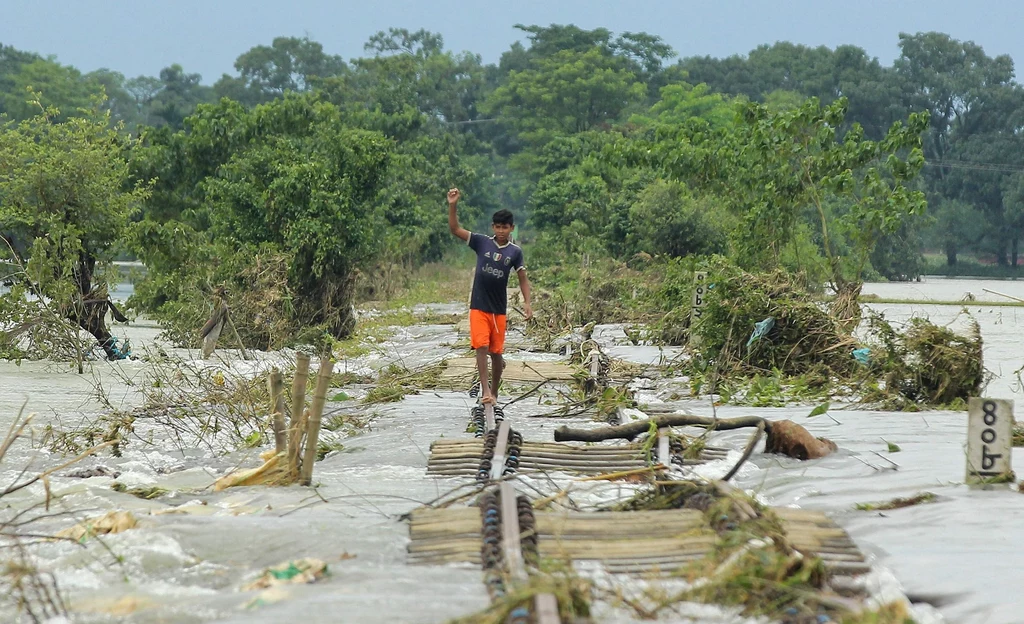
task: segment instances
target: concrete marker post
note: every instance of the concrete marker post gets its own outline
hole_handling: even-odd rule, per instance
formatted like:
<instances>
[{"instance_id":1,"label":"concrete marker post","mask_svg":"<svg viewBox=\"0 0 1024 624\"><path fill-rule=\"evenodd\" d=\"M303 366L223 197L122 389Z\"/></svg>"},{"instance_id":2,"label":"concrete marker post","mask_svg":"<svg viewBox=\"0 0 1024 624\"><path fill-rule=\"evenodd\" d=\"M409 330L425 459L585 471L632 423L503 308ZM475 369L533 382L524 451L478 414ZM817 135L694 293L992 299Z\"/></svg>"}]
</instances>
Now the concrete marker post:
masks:
<instances>
[{"instance_id":1,"label":"concrete marker post","mask_svg":"<svg viewBox=\"0 0 1024 624\"><path fill-rule=\"evenodd\" d=\"M670 444L670 433L669 428L663 427L658 429L658 462L663 466L667 468L671 465Z\"/></svg>"},{"instance_id":2,"label":"concrete marker post","mask_svg":"<svg viewBox=\"0 0 1024 624\"><path fill-rule=\"evenodd\" d=\"M707 285L707 271L696 271L694 274L694 287L692 299L690 324L689 339L690 346L699 346L700 342L700 338L696 335L695 330L703 314L703 309L706 305Z\"/></svg>"},{"instance_id":3,"label":"concrete marker post","mask_svg":"<svg viewBox=\"0 0 1024 624\"><path fill-rule=\"evenodd\" d=\"M1013 481L1012 458L1013 400L970 397L968 407L968 431L966 469L966 482L971 485L980 485Z\"/></svg>"}]
</instances>

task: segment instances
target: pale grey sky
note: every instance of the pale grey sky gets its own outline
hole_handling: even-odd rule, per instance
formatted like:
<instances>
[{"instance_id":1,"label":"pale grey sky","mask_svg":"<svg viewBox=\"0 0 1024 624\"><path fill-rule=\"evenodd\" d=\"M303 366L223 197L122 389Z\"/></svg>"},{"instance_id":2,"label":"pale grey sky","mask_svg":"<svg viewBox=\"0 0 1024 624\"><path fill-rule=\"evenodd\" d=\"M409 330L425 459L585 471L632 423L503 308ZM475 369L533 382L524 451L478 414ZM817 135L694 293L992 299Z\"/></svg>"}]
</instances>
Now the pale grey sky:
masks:
<instances>
[{"instance_id":1,"label":"pale grey sky","mask_svg":"<svg viewBox=\"0 0 1024 624\"><path fill-rule=\"evenodd\" d=\"M449 49L479 53L486 62L494 62L520 34L513 24L573 23L584 28L605 27L615 32L642 31L659 35L682 56L744 54L760 44L784 40L810 45L855 44L888 66L898 53L898 33L936 30L982 45L989 55L1008 53L1018 62L1024 58L1024 0L955 1L951 0L668 0L515 0L511 2L448 0L162 0L4 0L0 5L0 43L48 55L87 72L104 66L131 76L155 74L173 62L201 75L208 85L225 73L233 73L233 59L256 44L269 44L275 36L307 36L322 43L328 52L349 59L362 55L362 44L374 33L392 26L441 32Z\"/></svg>"}]
</instances>

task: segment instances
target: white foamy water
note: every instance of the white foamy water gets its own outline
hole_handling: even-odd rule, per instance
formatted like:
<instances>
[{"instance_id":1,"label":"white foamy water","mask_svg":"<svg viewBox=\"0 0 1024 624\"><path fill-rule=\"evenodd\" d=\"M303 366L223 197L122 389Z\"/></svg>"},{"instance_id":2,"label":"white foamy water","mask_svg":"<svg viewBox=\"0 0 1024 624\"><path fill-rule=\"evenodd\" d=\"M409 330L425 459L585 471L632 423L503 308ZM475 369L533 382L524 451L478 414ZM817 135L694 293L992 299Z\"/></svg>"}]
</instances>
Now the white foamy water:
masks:
<instances>
[{"instance_id":1,"label":"white foamy water","mask_svg":"<svg viewBox=\"0 0 1024 624\"><path fill-rule=\"evenodd\" d=\"M139 520L139 528L82 546L58 542L39 549L42 565L56 575L79 622L442 622L483 608L488 601L479 570L472 566L407 566L408 528L399 516L467 482L459 479L427 477L425 469L430 443L437 438L463 438L471 399L463 393L425 391L398 403L363 409L354 401L328 403L328 413L376 414L366 429L342 441L345 447L316 465L315 488L234 488L214 494L210 484L235 465L256 466L259 449L225 454L211 449L148 445L144 439L131 440L120 458L105 455L87 460L80 467L104 466L123 473L115 480L130 485L161 485L175 493L149 501L110 490L111 478L70 479L59 473L50 481L57 498L50 513L68 513L41 521L40 530L56 530L112 509L130 509ZM837 442L842 451L825 459L803 462L759 454L738 474L737 484L769 503L825 510L847 529L876 567L872 582L880 596L909 596L918 602L914 613L920 622L1006 623L1022 621L1024 597L1015 589L1024 547L1015 535L1024 507L1024 496L1007 490L977 491L963 487L966 414L953 412L896 413L834 408L829 417L806 418L810 406L773 409L718 407L718 415L757 414L792 419ZM5 428L27 398L27 411L37 413L34 438L38 443L46 424L102 415L108 409L96 400L98 383L119 409L137 404L147 362L95 363L90 374L78 376L53 363L0 363L0 426ZM1024 309L970 307L982 327L986 366L996 374L989 396L1024 399L1013 373L1024 361L1019 345ZM394 360L413 367L455 355L455 328L441 325L403 328L371 355L338 365L337 370L375 370ZM267 595L239 590L269 566L304 556L326 560L332 574L315 585L290 586ZM569 474L524 478L523 489L549 493L568 486L574 503L586 509L631 495L634 486L622 483L575 483ZM904 285L867 285L865 293L895 287L911 298L958 299L964 291L980 295L987 282L928 280L908 292ZM529 417L552 409L531 398L506 411L527 439L552 440L552 430L566 421ZM595 335L621 359L654 364L666 356L656 348L630 345L620 325L596 328ZM872 306L897 323L919 313L943 324L954 320L959 308L933 305L879 304ZM39 469L60 463L59 457L18 445L0 466L0 484L6 485L30 458ZM856 503L881 501L925 491L938 495L935 503L879 513L853 510ZM663 621L679 621L685 613L708 622L743 622L730 611L693 605L666 615ZM114 334L128 334L136 345L153 344L158 329L145 322ZM44 489L38 484L3 500L17 510L39 501ZM277 361L240 362L229 352L226 364L206 364L213 375L219 365L252 372ZM633 622L624 612L601 606L599 622ZM741 448L746 432L716 435L715 443ZM680 379L644 392L667 397L674 382L684 395L688 380ZM728 469L733 455L701 469L710 478ZM711 414L707 401L686 404L694 413ZM998 281L991 289L1024 296ZM886 441L900 445L901 453L886 453Z\"/></svg>"}]
</instances>

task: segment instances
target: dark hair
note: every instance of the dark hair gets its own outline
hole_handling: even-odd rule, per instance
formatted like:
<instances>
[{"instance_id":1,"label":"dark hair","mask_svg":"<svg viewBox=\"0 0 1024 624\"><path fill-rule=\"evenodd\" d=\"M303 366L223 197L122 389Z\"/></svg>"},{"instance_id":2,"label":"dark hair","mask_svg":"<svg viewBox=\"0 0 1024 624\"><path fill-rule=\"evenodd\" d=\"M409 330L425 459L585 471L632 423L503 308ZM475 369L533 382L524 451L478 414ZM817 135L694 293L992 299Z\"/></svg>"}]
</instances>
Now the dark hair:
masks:
<instances>
[{"instance_id":1,"label":"dark hair","mask_svg":"<svg viewBox=\"0 0 1024 624\"><path fill-rule=\"evenodd\" d=\"M506 209L502 209L494 213L492 217L492 224L506 224L511 226L514 225L514 218L512 212Z\"/></svg>"}]
</instances>

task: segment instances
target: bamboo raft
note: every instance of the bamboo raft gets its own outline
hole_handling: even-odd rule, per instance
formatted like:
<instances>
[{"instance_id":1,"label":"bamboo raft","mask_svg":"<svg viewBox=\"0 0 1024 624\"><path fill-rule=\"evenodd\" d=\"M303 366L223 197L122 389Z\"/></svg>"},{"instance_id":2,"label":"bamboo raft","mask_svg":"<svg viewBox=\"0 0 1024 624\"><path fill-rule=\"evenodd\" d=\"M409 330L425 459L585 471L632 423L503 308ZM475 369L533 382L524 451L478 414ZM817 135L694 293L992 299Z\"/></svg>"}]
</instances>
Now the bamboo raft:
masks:
<instances>
[{"instance_id":1,"label":"bamboo raft","mask_svg":"<svg viewBox=\"0 0 1024 624\"><path fill-rule=\"evenodd\" d=\"M675 510L585 513L581 512L535 512L539 552L542 559L572 562L599 562L611 573L646 575L668 573L709 554L717 538L700 511L688 509ZM481 563L481 516L478 507L421 509L411 513L408 561L415 564ZM871 571L866 559L846 532L821 512L787 508L772 508L781 521L789 543L804 555L821 558L829 572L836 576L852 577Z\"/></svg>"},{"instance_id":2,"label":"bamboo raft","mask_svg":"<svg viewBox=\"0 0 1024 624\"><path fill-rule=\"evenodd\" d=\"M870 571L870 566L848 533L822 512L795 508L771 508L778 517L792 547L805 555L820 558L831 573L837 576L856 576Z\"/></svg>"},{"instance_id":3,"label":"bamboo raft","mask_svg":"<svg viewBox=\"0 0 1024 624\"><path fill-rule=\"evenodd\" d=\"M701 511L681 509L664 511L586 513L576 512L535 512L539 552L542 559L555 560L601 562L610 572L633 573L667 572L707 555L715 543L716 536L707 525ZM481 564L481 525L480 510L474 507L438 510L428 509L414 511L410 524L409 562L416 564L437 564L454 563Z\"/></svg>"},{"instance_id":4,"label":"bamboo raft","mask_svg":"<svg viewBox=\"0 0 1024 624\"><path fill-rule=\"evenodd\" d=\"M640 444L609 446L582 446L563 443L524 441L521 446L518 468L520 472L547 472L558 471L591 474L613 473L646 468L650 465ZM427 466L427 474L439 476L475 477L482 457L484 441L477 439L446 439L434 441L431 445L431 452ZM697 458L681 460L683 465L697 465L726 458L728 450L720 447L705 447Z\"/></svg>"}]
</instances>

